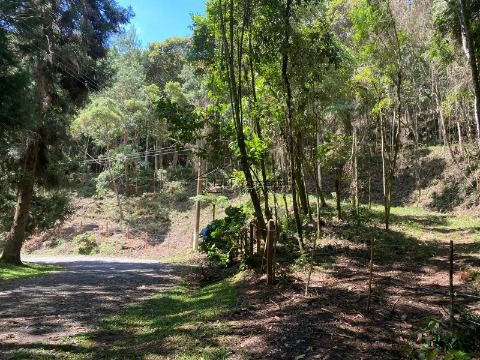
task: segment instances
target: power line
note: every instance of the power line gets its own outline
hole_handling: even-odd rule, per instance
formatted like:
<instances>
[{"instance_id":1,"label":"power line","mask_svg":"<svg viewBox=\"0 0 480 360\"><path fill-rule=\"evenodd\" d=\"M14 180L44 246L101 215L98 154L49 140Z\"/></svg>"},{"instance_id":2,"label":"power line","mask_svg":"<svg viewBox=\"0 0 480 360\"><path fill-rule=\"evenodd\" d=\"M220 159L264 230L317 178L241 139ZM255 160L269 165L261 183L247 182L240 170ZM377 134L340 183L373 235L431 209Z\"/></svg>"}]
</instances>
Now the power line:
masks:
<instances>
[{"instance_id":1,"label":"power line","mask_svg":"<svg viewBox=\"0 0 480 360\"><path fill-rule=\"evenodd\" d=\"M67 60L63 58L54 51L50 49L49 50L41 48L37 45L31 42L32 43L24 44L27 45L32 46L38 50L47 54L55 56L58 60L56 61L63 66L64 70L71 76L81 83L85 83L86 82L96 90L98 91L102 88L97 82L88 76L77 69L72 68L71 66L67 64ZM16 24L20 28L34 36L36 36L34 29L30 26L23 20L15 20ZM84 79L83 80L79 79L75 74L79 74L77 75Z\"/></svg>"}]
</instances>

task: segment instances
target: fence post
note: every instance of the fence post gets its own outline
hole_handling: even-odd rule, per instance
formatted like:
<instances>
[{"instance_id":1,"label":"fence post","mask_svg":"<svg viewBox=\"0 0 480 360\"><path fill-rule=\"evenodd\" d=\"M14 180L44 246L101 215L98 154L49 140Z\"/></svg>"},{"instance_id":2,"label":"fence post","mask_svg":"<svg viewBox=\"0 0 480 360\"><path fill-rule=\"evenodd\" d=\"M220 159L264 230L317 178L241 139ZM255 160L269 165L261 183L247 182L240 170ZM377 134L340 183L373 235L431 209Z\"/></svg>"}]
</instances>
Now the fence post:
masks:
<instances>
[{"instance_id":1,"label":"fence post","mask_svg":"<svg viewBox=\"0 0 480 360\"><path fill-rule=\"evenodd\" d=\"M453 283L454 265L454 253L453 240L450 240L450 244L449 265L449 272L450 304L449 308L450 312L450 326L452 326L453 327L455 319L454 318L454 287Z\"/></svg>"},{"instance_id":2,"label":"fence post","mask_svg":"<svg viewBox=\"0 0 480 360\"><path fill-rule=\"evenodd\" d=\"M108 239L109 235L109 223L107 220L106 225L106 236Z\"/></svg>"},{"instance_id":3,"label":"fence post","mask_svg":"<svg viewBox=\"0 0 480 360\"><path fill-rule=\"evenodd\" d=\"M268 225L268 229L266 245L267 265L267 285L273 285L275 281L275 276L273 264L274 245L275 235L275 224L274 220L269 220Z\"/></svg>"},{"instance_id":4,"label":"fence post","mask_svg":"<svg viewBox=\"0 0 480 360\"><path fill-rule=\"evenodd\" d=\"M253 256L254 250L254 246L253 248L254 242L254 226L253 222L250 222L249 231L249 256Z\"/></svg>"},{"instance_id":5,"label":"fence post","mask_svg":"<svg viewBox=\"0 0 480 360\"><path fill-rule=\"evenodd\" d=\"M373 252L374 240L372 237L370 247L370 253L369 272L369 290L367 304L367 312L371 311L370 310L372 294L372 290L373 272Z\"/></svg>"},{"instance_id":6,"label":"fence post","mask_svg":"<svg viewBox=\"0 0 480 360\"><path fill-rule=\"evenodd\" d=\"M261 230L259 227L258 223L256 223L255 228L256 247L257 256L259 254L261 254L261 241L262 235Z\"/></svg>"}]
</instances>

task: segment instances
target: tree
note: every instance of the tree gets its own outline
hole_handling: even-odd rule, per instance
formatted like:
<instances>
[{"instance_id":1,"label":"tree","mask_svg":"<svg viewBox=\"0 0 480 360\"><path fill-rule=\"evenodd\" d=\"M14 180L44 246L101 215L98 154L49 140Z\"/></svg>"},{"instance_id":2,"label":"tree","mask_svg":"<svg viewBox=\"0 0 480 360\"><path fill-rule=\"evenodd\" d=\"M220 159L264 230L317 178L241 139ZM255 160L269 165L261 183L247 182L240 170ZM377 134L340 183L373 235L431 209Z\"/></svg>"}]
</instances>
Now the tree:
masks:
<instances>
[{"instance_id":1,"label":"tree","mask_svg":"<svg viewBox=\"0 0 480 360\"><path fill-rule=\"evenodd\" d=\"M438 29L444 34L452 34L461 44L469 67L474 94L474 118L476 129L477 141L480 145L480 76L479 72L480 50L480 18L478 15L480 11L480 5L477 1L465 0L445 1L447 0L436 0L437 10L435 17L435 21Z\"/></svg>"},{"instance_id":2,"label":"tree","mask_svg":"<svg viewBox=\"0 0 480 360\"><path fill-rule=\"evenodd\" d=\"M56 138L52 132L64 127L65 115L73 110L72 104L80 104L85 98L89 87L98 88L97 82L92 79L96 74L95 67L96 61L105 56L107 41L112 34L119 31L121 25L127 22L131 15L129 10L122 9L112 0L98 0L85 3L53 3L41 0L20 2L6 14L11 31L10 35L21 45L23 58L32 74L32 84L34 91L34 113L35 125L31 134L27 138L23 154L23 170L19 176L17 201L12 228L8 236L1 260L8 263L21 264L20 252L24 241L35 184L35 180L43 167L47 165L47 151L55 144Z\"/></svg>"}]
</instances>

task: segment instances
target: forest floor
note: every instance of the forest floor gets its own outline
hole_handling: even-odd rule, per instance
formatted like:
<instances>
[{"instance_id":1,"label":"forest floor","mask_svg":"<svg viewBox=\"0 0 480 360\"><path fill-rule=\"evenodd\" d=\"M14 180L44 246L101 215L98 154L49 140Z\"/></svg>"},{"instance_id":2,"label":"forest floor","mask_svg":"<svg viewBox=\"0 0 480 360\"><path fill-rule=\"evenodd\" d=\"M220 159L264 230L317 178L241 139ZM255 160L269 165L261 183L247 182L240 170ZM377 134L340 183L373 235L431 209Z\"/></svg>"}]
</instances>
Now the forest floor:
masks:
<instances>
[{"instance_id":1,"label":"forest floor","mask_svg":"<svg viewBox=\"0 0 480 360\"><path fill-rule=\"evenodd\" d=\"M156 264L148 262L127 265L106 259L101 263L79 262L69 270L69 265L63 264L65 271L38 278L6 282L10 288L3 292L2 304L8 299L6 317L11 320L8 332L19 330L19 337L1 339L0 351L17 359L201 359L398 359L417 358L413 352L424 340L424 321L426 317L448 318L448 293L449 241L454 240L455 268L454 284L456 292L480 295L480 230L472 213L449 215L412 208L393 208L393 228L387 233L381 226L382 208L376 205L360 225L349 220L336 221L331 207L324 210L323 215L327 221L321 242L317 248L309 295L305 296L305 264L299 261L278 269L277 285L267 288L264 276L253 273L245 273L200 287L198 278L191 279L192 268L184 264ZM370 239L374 239L373 293L371 310L367 313L369 246ZM455 300L458 307L464 306L477 315L480 310L480 299L458 296ZM279 259L289 255L288 247L280 244L277 255ZM218 273L207 272L202 279L218 280ZM184 274L181 284L170 286ZM43 314L44 323L38 321L37 314ZM35 336L40 336L41 342L35 342ZM165 290L152 298L153 294L161 290ZM77 332L81 335L65 336ZM57 325L61 330L55 335Z\"/></svg>"},{"instance_id":2,"label":"forest floor","mask_svg":"<svg viewBox=\"0 0 480 360\"><path fill-rule=\"evenodd\" d=\"M476 298L458 296L454 301L459 309L467 309L480 316L480 229L474 216L466 214L453 216L411 208L393 208L394 225L389 233L381 228L381 207L373 207L374 216L368 224L360 225L344 222L329 221L324 230L324 236L316 252L314 270L308 296L304 295L306 274L299 266L288 281L280 275L278 287L266 287L264 278L252 275L241 290L242 300L237 311L230 317L229 326L239 359L394 359L417 358L413 350L424 341L425 318L434 317L444 320L448 318L449 299L448 295L449 241L454 240L455 273L454 278L455 292L473 294ZM367 312L369 268L369 242L374 239L373 293L371 311ZM323 215L332 214L330 208ZM278 256L284 256L280 248Z\"/></svg>"}]
</instances>

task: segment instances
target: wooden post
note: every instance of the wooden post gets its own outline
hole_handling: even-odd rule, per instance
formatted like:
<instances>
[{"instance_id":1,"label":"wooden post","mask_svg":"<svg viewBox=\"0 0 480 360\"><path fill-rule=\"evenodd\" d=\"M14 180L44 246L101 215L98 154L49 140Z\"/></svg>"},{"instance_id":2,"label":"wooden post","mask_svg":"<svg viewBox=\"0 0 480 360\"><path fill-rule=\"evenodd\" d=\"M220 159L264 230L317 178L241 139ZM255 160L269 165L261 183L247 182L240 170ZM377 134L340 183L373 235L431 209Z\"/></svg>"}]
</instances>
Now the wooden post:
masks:
<instances>
[{"instance_id":1,"label":"wooden post","mask_svg":"<svg viewBox=\"0 0 480 360\"><path fill-rule=\"evenodd\" d=\"M215 220L216 210L216 205L214 202L212 205L212 218L213 222Z\"/></svg>"},{"instance_id":2,"label":"wooden post","mask_svg":"<svg viewBox=\"0 0 480 360\"><path fill-rule=\"evenodd\" d=\"M273 264L274 245L275 233L275 222L271 219L268 223L268 229L266 246L267 264L267 285L273 285L275 281L275 276Z\"/></svg>"},{"instance_id":3,"label":"wooden post","mask_svg":"<svg viewBox=\"0 0 480 360\"><path fill-rule=\"evenodd\" d=\"M127 241L129 239L130 225L127 225L126 236Z\"/></svg>"},{"instance_id":4,"label":"wooden post","mask_svg":"<svg viewBox=\"0 0 480 360\"><path fill-rule=\"evenodd\" d=\"M370 310L371 301L372 295L372 290L373 270L373 253L374 239L371 240L370 253L369 272L369 289L367 305L367 312L371 311Z\"/></svg>"},{"instance_id":5,"label":"wooden post","mask_svg":"<svg viewBox=\"0 0 480 360\"><path fill-rule=\"evenodd\" d=\"M200 219L201 205L199 199L198 201L198 196L202 195L203 189L202 173L203 167L203 163L202 159L198 156L197 183L197 200L195 206L195 220L192 247L194 251L198 251L199 241L200 223ZM200 149L201 146L201 142L198 140L197 144Z\"/></svg>"},{"instance_id":6,"label":"wooden post","mask_svg":"<svg viewBox=\"0 0 480 360\"><path fill-rule=\"evenodd\" d=\"M256 253L258 254L256 255L261 254L261 240L262 236L261 229L259 228L257 223L256 222L255 229L256 249Z\"/></svg>"},{"instance_id":7,"label":"wooden post","mask_svg":"<svg viewBox=\"0 0 480 360\"><path fill-rule=\"evenodd\" d=\"M109 230L109 223L107 220L106 225L106 237L109 237L109 233L110 235Z\"/></svg>"},{"instance_id":8,"label":"wooden post","mask_svg":"<svg viewBox=\"0 0 480 360\"><path fill-rule=\"evenodd\" d=\"M450 240L450 244L449 269L449 273L450 303L450 326L454 327L453 326L455 320L454 317L454 287L453 283L454 265L454 255L453 240Z\"/></svg>"},{"instance_id":9,"label":"wooden post","mask_svg":"<svg viewBox=\"0 0 480 360\"><path fill-rule=\"evenodd\" d=\"M252 256L254 253L254 224L255 223L251 222L249 228L249 256Z\"/></svg>"}]
</instances>

